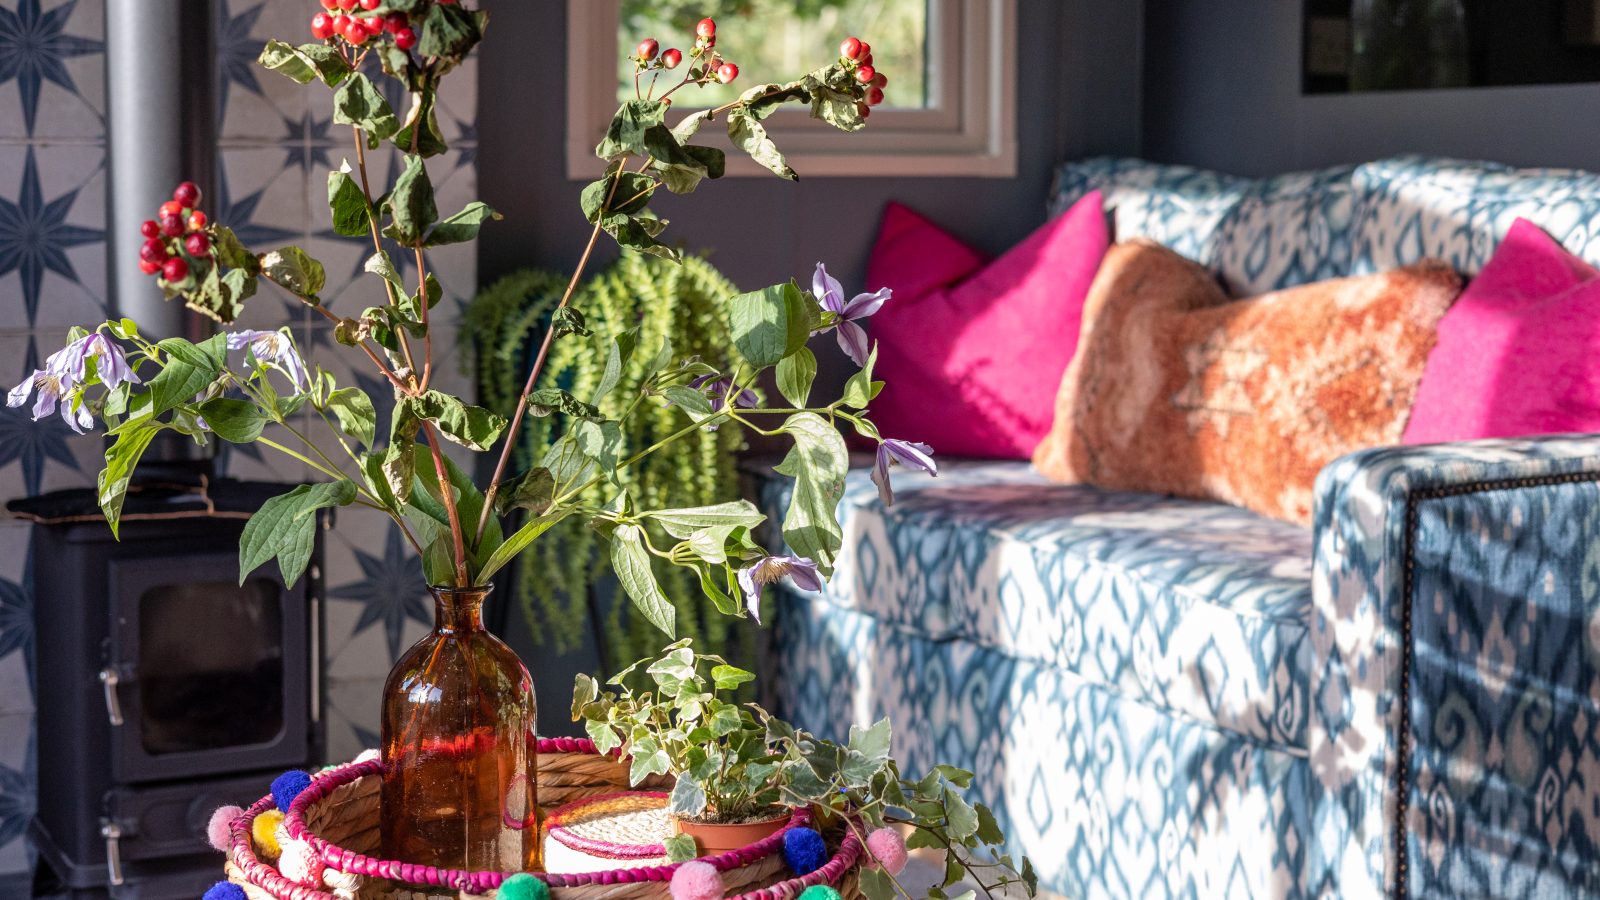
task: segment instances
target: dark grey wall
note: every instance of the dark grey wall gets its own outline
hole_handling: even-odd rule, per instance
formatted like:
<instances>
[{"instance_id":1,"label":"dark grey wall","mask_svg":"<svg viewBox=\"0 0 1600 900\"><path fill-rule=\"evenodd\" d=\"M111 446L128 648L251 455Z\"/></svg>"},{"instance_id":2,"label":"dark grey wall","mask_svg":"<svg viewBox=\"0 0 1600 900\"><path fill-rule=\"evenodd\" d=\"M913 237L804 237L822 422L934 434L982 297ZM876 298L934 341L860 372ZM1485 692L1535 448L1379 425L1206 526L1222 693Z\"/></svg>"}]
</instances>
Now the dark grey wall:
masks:
<instances>
[{"instance_id":1,"label":"dark grey wall","mask_svg":"<svg viewBox=\"0 0 1600 900\"><path fill-rule=\"evenodd\" d=\"M1592 112L1600 105L1600 84L1310 96L1300 94L1301 3L1297 0L1150 0L1146 5L1145 84L1142 137L1145 155L1161 161L1189 163L1245 175L1261 175L1341 163L1365 161L1404 151L1494 160L1517 165L1553 165L1600 169L1600 125Z\"/></svg>"},{"instance_id":2,"label":"dark grey wall","mask_svg":"<svg viewBox=\"0 0 1600 900\"><path fill-rule=\"evenodd\" d=\"M819 259L849 286L859 283L883 205L891 199L908 203L985 249L999 253L1044 221L1044 201L1052 166L1061 159L1090 153L1136 153L1138 130L1140 3L1123 0L1019 0L1019 176L1013 179L881 179L805 177L795 185L776 179L737 178L709 184L690 198L669 197L656 205L673 223L669 233L696 249L713 251L713 261L741 286L754 287L808 274ZM487 280L522 266L571 267L588 235L576 205L580 183L567 181L563 156L566 3L561 0L482 0L491 15L490 38L481 49L480 196L507 216L486 232L480 251L481 276Z\"/></svg>"}]
</instances>

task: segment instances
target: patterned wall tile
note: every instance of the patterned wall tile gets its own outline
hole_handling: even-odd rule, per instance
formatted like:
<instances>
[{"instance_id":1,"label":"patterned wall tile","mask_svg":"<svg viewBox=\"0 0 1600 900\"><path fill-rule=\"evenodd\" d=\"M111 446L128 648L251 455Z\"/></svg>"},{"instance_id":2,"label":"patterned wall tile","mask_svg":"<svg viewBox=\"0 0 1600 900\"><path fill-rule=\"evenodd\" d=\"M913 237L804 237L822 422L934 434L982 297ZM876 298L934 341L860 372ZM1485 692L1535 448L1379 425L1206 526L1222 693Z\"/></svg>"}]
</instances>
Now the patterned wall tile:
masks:
<instances>
[{"instance_id":1,"label":"patterned wall tile","mask_svg":"<svg viewBox=\"0 0 1600 900\"><path fill-rule=\"evenodd\" d=\"M224 143L243 142L275 143L285 137L285 123L303 121L312 91L284 77L263 70L255 63L266 40L275 38L297 43L310 39L306 28L311 14L306 4L287 0L218 0L214 11L217 36L216 56L219 72L219 104L220 138Z\"/></svg>"},{"instance_id":2,"label":"patterned wall tile","mask_svg":"<svg viewBox=\"0 0 1600 900\"><path fill-rule=\"evenodd\" d=\"M0 716L32 712L34 708L33 696L35 647L32 616L33 604L31 576L28 570L28 554L31 528L25 523L0 519Z\"/></svg>"},{"instance_id":3,"label":"patterned wall tile","mask_svg":"<svg viewBox=\"0 0 1600 900\"><path fill-rule=\"evenodd\" d=\"M330 681L326 709L328 752L329 758L335 760L349 760L365 750L378 747L380 728L380 700L384 678L374 678Z\"/></svg>"},{"instance_id":4,"label":"patterned wall tile","mask_svg":"<svg viewBox=\"0 0 1600 900\"><path fill-rule=\"evenodd\" d=\"M327 540L328 590L327 621L329 680L383 679L403 650L422 637L432 622L432 602L428 594L417 554L406 542L397 526L381 513L360 508L349 508L338 511L338 524Z\"/></svg>"},{"instance_id":5,"label":"patterned wall tile","mask_svg":"<svg viewBox=\"0 0 1600 900\"><path fill-rule=\"evenodd\" d=\"M0 140L73 139L99 143L104 139L104 7L100 0L6 0L0 4L0 90Z\"/></svg>"},{"instance_id":6,"label":"patterned wall tile","mask_svg":"<svg viewBox=\"0 0 1600 900\"><path fill-rule=\"evenodd\" d=\"M0 329L28 329L43 326L98 323L105 315L106 274L104 233L106 184L104 149L90 145L29 145L0 151L0 295L21 300L0 304Z\"/></svg>"}]
</instances>

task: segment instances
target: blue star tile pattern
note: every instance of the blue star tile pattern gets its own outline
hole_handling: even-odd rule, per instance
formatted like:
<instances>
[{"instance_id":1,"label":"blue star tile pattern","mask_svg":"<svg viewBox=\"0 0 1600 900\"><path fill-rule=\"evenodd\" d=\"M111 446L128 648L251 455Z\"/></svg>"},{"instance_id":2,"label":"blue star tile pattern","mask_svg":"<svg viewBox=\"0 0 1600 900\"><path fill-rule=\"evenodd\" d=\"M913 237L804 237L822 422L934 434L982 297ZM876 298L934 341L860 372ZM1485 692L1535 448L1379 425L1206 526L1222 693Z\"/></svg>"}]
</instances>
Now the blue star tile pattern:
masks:
<instances>
[{"instance_id":1,"label":"blue star tile pattern","mask_svg":"<svg viewBox=\"0 0 1600 900\"><path fill-rule=\"evenodd\" d=\"M23 769L19 770L5 765L0 765L0 847L21 837L36 810L36 760L34 738L30 728L28 749Z\"/></svg>"},{"instance_id":2,"label":"blue star tile pattern","mask_svg":"<svg viewBox=\"0 0 1600 900\"><path fill-rule=\"evenodd\" d=\"M35 647L33 636L33 601L31 588L6 579L0 579L0 658L19 651L23 655L25 667L28 674L30 691L33 686Z\"/></svg>"},{"instance_id":3,"label":"blue star tile pattern","mask_svg":"<svg viewBox=\"0 0 1600 900\"><path fill-rule=\"evenodd\" d=\"M420 560L405 543L399 529L391 523L386 523L386 538L382 556L375 556L358 547L352 548L362 575L360 579L332 588L329 593L330 598L358 602L364 607L353 631L358 634L375 625L383 625L391 662L399 657L405 623L408 619L425 624L432 624L431 612L426 602L427 592Z\"/></svg>"},{"instance_id":4,"label":"blue star tile pattern","mask_svg":"<svg viewBox=\"0 0 1600 900\"><path fill-rule=\"evenodd\" d=\"M257 3L244 9L236 15L232 14L228 0L221 0L218 6L216 60L219 72L218 109L218 122L224 121L230 89L234 84L259 96L263 93L257 74L257 60L264 42L251 34L265 6L264 2Z\"/></svg>"},{"instance_id":5,"label":"blue star tile pattern","mask_svg":"<svg viewBox=\"0 0 1600 900\"><path fill-rule=\"evenodd\" d=\"M41 89L46 80L74 94L79 92L65 64L66 59L104 52L103 41L65 34L65 29L79 0L71 0L47 12L41 10L40 0L20 0L13 11L0 5L0 85L15 81L19 92L27 134L31 137L36 123Z\"/></svg>"},{"instance_id":6,"label":"blue star tile pattern","mask_svg":"<svg viewBox=\"0 0 1600 900\"><path fill-rule=\"evenodd\" d=\"M285 132L281 142L286 154L285 166L311 170L314 166L324 170L334 169L329 153L336 143L329 134L332 123L331 118L318 121L310 111L304 113L299 121L285 117L284 122Z\"/></svg>"},{"instance_id":7,"label":"blue star tile pattern","mask_svg":"<svg viewBox=\"0 0 1600 900\"><path fill-rule=\"evenodd\" d=\"M102 242L106 238L103 230L68 224L66 219L78 199L79 190L75 189L48 201L44 200L34 148L26 148L23 174L15 202L0 196L0 278L16 271L21 279L22 297L30 327L35 323L44 271L51 271L75 283L81 283L66 252L69 248Z\"/></svg>"}]
</instances>

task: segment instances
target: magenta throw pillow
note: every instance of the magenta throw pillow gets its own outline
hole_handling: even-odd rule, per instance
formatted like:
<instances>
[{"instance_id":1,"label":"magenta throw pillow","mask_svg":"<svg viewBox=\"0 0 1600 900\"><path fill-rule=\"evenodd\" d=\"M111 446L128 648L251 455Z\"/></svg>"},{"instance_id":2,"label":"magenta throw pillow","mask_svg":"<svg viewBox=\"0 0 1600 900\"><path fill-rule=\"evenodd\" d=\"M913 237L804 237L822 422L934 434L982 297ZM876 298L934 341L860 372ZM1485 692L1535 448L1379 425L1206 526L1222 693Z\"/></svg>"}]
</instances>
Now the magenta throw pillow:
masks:
<instances>
[{"instance_id":1,"label":"magenta throw pillow","mask_svg":"<svg viewBox=\"0 0 1600 900\"><path fill-rule=\"evenodd\" d=\"M932 224L902 207L890 206L869 267L869 284L892 286L895 295L871 321L872 336L879 344L878 374L888 385L873 405L873 417L883 436L929 443L943 456L1027 459L1050 429L1060 379L1077 346L1085 297L1110 241L1099 192L1091 193L1001 257L976 272L977 255Z\"/></svg>"},{"instance_id":2,"label":"magenta throw pillow","mask_svg":"<svg viewBox=\"0 0 1600 900\"><path fill-rule=\"evenodd\" d=\"M1403 440L1411 444L1600 430L1600 298L1600 272L1566 250L1561 244L1526 219L1517 219L1492 257L1440 323L1437 343L1429 357Z\"/></svg>"}]
</instances>

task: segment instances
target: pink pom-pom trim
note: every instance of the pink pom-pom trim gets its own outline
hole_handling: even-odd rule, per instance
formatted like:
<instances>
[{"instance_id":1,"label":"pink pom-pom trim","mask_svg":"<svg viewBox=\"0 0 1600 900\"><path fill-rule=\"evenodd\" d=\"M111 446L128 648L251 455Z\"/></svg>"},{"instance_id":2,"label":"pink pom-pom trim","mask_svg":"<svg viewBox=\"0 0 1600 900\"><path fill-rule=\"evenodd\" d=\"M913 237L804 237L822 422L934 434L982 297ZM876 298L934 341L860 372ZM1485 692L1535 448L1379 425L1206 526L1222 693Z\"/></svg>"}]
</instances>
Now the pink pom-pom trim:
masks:
<instances>
[{"instance_id":1,"label":"pink pom-pom trim","mask_svg":"<svg viewBox=\"0 0 1600 900\"><path fill-rule=\"evenodd\" d=\"M233 844L229 829L232 822L245 813L241 807L233 805L225 805L215 810L209 819L206 831L208 841L213 848L226 854Z\"/></svg>"},{"instance_id":2,"label":"pink pom-pom trim","mask_svg":"<svg viewBox=\"0 0 1600 900\"><path fill-rule=\"evenodd\" d=\"M710 863L699 861L688 861L678 866L669 883L669 890L673 900L721 900L724 895L724 887L719 871Z\"/></svg>"},{"instance_id":3,"label":"pink pom-pom trim","mask_svg":"<svg viewBox=\"0 0 1600 900\"><path fill-rule=\"evenodd\" d=\"M899 875L907 865L908 855L904 838L896 829L884 827L871 832L867 838L867 848L871 854L890 875Z\"/></svg>"}]
</instances>

